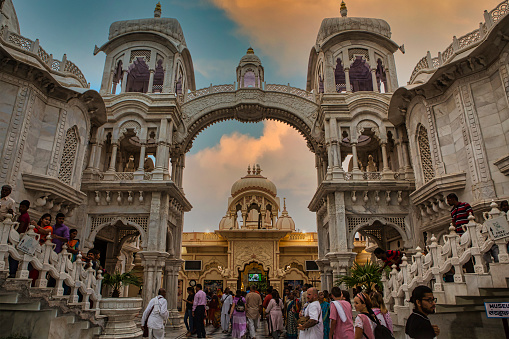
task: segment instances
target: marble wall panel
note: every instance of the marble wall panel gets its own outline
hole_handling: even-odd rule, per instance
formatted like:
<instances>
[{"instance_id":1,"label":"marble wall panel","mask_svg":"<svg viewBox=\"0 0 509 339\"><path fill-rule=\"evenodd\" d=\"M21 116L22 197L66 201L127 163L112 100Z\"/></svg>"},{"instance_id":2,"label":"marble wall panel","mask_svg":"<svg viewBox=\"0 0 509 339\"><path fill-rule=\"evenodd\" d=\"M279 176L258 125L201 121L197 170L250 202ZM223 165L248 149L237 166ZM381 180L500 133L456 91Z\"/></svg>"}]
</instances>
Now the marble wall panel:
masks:
<instances>
[{"instance_id":1,"label":"marble wall panel","mask_svg":"<svg viewBox=\"0 0 509 339\"><path fill-rule=\"evenodd\" d=\"M52 150L54 145L59 116L60 109L56 107L48 105L43 110L40 118L39 133L32 169L33 173L42 174L46 174L51 157Z\"/></svg>"},{"instance_id":2,"label":"marble wall panel","mask_svg":"<svg viewBox=\"0 0 509 339\"><path fill-rule=\"evenodd\" d=\"M1 87L0 96L0 150L2 150L4 146L8 128L10 123L11 117L16 99L19 87L3 81L0 81L0 89Z\"/></svg>"}]
</instances>

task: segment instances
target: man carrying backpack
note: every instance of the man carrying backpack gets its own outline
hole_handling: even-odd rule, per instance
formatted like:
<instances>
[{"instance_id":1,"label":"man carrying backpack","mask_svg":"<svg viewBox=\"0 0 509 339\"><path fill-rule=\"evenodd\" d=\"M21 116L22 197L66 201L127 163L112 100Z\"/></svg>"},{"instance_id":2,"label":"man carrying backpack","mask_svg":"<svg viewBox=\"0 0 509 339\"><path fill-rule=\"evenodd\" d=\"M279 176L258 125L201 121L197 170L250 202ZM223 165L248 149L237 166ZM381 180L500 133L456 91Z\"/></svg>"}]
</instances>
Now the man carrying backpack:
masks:
<instances>
[{"instance_id":1,"label":"man carrying backpack","mask_svg":"<svg viewBox=\"0 0 509 339\"><path fill-rule=\"evenodd\" d=\"M144 338L147 334L149 338L160 339L164 339L165 335L165 325L169 315L166 298L166 293L165 289L160 288L158 292L158 296L150 300L148 305L143 314L142 321L141 321L144 332Z\"/></svg>"}]
</instances>

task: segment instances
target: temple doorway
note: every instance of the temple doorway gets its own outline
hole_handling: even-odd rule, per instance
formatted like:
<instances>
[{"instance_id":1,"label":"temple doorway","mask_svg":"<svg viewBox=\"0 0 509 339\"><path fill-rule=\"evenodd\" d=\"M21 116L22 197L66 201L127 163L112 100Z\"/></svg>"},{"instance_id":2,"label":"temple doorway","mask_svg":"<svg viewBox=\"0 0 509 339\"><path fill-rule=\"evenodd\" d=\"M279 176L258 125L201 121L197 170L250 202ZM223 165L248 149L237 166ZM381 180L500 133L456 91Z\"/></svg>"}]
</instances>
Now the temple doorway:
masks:
<instances>
[{"instance_id":1,"label":"temple doorway","mask_svg":"<svg viewBox=\"0 0 509 339\"><path fill-rule=\"evenodd\" d=\"M239 278L238 280L237 289L240 289L244 291L249 290L249 286L254 285L256 286L258 291L266 291L268 286L268 282L267 278L270 271L264 269L262 264L256 262L252 262L245 265L242 271L239 270Z\"/></svg>"}]
</instances>

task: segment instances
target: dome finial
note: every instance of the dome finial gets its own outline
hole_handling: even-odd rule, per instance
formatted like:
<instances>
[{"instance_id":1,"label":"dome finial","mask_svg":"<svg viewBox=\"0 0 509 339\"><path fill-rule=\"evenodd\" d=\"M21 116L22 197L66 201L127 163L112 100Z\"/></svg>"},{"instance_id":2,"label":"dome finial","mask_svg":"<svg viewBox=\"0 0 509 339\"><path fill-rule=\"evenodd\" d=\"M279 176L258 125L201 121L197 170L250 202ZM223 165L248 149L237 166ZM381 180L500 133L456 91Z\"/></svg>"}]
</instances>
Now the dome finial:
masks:
<instances>
[{"instance_id":1,"label":"dome finial","mask_svg":"<svg viewBox=\"0 0 509 339\"><path fill-rule=\"evenodd\" d=\"M256 170L256 174L259 175L260 175L262 170L261 169L259 164L257 164Z\"/></svg>"},{"instance_id":2,"label":"dome finial","mask_svg":"<svg viewBox=\"0 0 509 339\"><path fill-rule=\"evenodd\" d=\"M346 3L343 1L342 0L340 7L340 13L342 17L346 17L347 15L347 10Z\"/></svg>"},{"instance_id":3,"label":"dome finial","mask_svg":"<svg viewBox=\"0 0 509 339\"><path fill-rule=\"evenodd\" d=\"M161 17L161 5L159 1L156 5L154 12L154 17L157 18Z\"/></svg>"},{"instance_id":4,"label":"dome finial","mask_svg":"<svg viewBox=\"0 0 509 339\"><path fill-rule=\"evenodd\" d=\"M251 168L249 164L248 167L247 172L249 176L251 173Z\"/></svg>"},{"instance_id":5,"label":"dome finial","mask_svg":"<svg viewBox=\"0 0 509 339\"><path fill-rule=\"evenodd\" d=\"M283 198L284 202L284 207L283 211L286 212L286 198L285 197Z\"/></svg>"},{"instance_id":6,"label":"dome finial","mask_svg":"<svg viewBox=\"0 0 509 339\"><path fill-rule=\"evenodd\" d=\"M249 47L246 54L254 54L254 51L252 47Z\"/></svg>"}]
</instances>

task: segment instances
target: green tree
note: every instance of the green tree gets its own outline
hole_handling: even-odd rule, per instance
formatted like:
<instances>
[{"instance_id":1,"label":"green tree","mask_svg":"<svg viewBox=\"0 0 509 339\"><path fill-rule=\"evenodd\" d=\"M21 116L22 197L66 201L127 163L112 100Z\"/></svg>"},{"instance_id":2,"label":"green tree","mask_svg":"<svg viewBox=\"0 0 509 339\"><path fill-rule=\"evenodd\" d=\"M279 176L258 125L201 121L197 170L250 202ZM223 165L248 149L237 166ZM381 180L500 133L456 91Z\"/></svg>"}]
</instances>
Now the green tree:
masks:
<instances>
[{"instance_id":1,"label":"green tree","mask_svg":"<svg viewBox=\"0 0 509 339\"><path fill-rule=\"evenodd\" d=\"M363 266L355 262L347 275L338 276L335 285L339 286L344 283L348 288L358 287L359 285L363 290L372 291L377 285L380 290L384 289L381 281L383 272L380 265L374 262L368 260Z\"/></svg>"},{"instance_id":2,"label":"green tree","mask_svg":"<svg viewBox=\"0 0 509 339\"><path fill-rule=\"evenodd\" d=\"M102 284L107 286L111 286L113 290L112 295L113 298L118 298L120 295L120 288L124 286L132 285L140 287L142 283L139 277L135 275L130 272L127 272L122 274L118 273L112 274L105 273Z\"/></svg>"}]
</instances>

